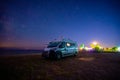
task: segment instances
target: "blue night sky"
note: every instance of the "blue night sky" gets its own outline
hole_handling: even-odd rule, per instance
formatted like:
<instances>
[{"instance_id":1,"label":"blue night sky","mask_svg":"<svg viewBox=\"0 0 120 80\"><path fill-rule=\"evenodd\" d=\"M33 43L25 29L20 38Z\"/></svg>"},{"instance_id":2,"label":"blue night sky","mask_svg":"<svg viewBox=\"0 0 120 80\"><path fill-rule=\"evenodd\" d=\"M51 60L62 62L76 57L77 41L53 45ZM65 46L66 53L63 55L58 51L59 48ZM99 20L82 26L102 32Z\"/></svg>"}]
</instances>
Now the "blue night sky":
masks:
<instances>
[{"instance_id":1,"label":"blue night sky","mask_svg":"<svg viewBox=\"0 0 120 80\"><path fill-rule=\"evenodd\" d=\"M102 46L106 47L110 47L118 45L120 45L120 35L119 37L120 31L120 1L118 0L2 0L4 1L0 1L0 47L8 47L29 48L36 48L36 49L45 47L48 42L55 39L59 39L62 35L62 37L71 39L77 42L78 44L79 45L83 43L87 46L93 41L98 41Z\"/></svg>"}]
</instances>

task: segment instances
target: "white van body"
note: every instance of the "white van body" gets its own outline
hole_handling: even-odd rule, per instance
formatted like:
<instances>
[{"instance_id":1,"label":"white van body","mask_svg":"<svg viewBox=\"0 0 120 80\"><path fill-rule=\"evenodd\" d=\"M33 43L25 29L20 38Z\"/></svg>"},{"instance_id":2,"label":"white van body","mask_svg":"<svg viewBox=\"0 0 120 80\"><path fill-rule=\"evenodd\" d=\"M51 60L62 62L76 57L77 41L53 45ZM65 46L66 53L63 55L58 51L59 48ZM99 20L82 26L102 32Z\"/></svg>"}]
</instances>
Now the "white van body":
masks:
<instances>
[{"instance_id":1,"label":"white van body","mask_svg":"<svg viewBox=\"0 0 120 80\"><path fill-rule=\"evenodd\" d=\"M47 57L59 59L66 56L77 55L78 52L78 48L77 43L71 40L68 40L64 39L60 41L53 41L48 44L47 48L45 48L42 54L43 57Z\"/></svg>"}]
</instances>

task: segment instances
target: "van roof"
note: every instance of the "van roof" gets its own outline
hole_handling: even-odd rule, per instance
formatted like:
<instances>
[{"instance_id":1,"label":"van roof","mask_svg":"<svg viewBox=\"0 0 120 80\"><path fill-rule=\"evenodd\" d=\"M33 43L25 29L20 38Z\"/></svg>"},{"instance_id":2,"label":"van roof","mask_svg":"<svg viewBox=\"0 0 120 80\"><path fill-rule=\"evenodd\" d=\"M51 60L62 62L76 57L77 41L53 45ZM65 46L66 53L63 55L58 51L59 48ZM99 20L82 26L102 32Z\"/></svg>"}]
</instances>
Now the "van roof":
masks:
<instances>
[{"instance_id":1,"label":"van roof","mask_svg":"<svg viewBox=\"0 0 120 80\"><path fill-rule=\"evenodd\" d=\"M76 43L75 41L68 39L62 39L62 40L50 41L53 42L65 42Z\"/></svg>"},{"instance_id":2,"label":"van roof","mask_svg":"<svg viewBox=\"0 0 120 80\"><path fill-rule=\"evenodd\" d=\"M68 39L64 39L62 41L68 42L77 43L75 41Z\"/></svg>"}]
</instances>

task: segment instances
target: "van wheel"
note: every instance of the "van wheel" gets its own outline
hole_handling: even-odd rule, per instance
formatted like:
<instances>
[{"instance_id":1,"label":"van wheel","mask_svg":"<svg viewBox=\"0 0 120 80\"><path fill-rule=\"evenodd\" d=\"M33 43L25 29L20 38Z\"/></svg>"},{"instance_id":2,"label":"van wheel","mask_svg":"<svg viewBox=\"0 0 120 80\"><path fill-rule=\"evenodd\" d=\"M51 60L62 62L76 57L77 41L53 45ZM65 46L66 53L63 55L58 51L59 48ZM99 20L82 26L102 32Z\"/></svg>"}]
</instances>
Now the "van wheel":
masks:
<instances>
[{"instance_id":1,"label":"van wheel","mask_svg":"<svg viewBox=\"0 0 120 80\"><path fill-rule=\"evenodd\" d=\"M61 57L61 54L56 54L56 59L61 59L62 55Z\"/></svg>"},{"instance_id":2,"label":"van wheel","mask_svg":"<svg viewBox=\"0 0 120 80\"><path fill-rule=\"evenodd\" d=\"M72 56L77 56L77 52L74 52L76 53Z\"/></svg>"}]
</instances>

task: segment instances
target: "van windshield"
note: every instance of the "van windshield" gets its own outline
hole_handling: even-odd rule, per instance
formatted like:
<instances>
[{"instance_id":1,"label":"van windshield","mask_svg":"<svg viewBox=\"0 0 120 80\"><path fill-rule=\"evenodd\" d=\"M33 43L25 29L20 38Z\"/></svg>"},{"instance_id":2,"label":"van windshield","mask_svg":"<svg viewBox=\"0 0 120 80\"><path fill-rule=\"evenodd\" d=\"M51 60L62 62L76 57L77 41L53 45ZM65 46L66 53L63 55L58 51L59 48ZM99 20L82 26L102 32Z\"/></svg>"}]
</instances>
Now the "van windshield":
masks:
<instances>
[{"instance_id":1,"label":"van windshield","mask_svg":"<svg viewBox=\"0 0 120 80\"><path fill-rule=\"evenodd\" d=\"M48 46L46 47L49 48L56 47L62 42L50 42Z\"/></svg>"}]
</instances>

